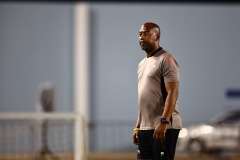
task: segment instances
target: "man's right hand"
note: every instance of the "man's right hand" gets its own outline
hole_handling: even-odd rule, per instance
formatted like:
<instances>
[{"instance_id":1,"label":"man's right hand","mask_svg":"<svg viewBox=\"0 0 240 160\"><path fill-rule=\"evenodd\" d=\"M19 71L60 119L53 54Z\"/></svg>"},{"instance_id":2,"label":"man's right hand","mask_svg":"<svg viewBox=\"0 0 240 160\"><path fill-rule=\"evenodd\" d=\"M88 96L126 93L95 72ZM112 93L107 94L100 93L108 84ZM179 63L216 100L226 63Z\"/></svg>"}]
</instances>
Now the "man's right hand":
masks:
<instances>
[{"instance_id":1,"label":"man's right hand","mask_svg":"<svg viewBox=\"0 0 240 160\"><path fill-rule=\"evenodd\" d=\"M133 135L132 136L132 142L136 145L140 144L139 143L138 135L138 131L134 131Z\"/></svg>"}]
</instances>

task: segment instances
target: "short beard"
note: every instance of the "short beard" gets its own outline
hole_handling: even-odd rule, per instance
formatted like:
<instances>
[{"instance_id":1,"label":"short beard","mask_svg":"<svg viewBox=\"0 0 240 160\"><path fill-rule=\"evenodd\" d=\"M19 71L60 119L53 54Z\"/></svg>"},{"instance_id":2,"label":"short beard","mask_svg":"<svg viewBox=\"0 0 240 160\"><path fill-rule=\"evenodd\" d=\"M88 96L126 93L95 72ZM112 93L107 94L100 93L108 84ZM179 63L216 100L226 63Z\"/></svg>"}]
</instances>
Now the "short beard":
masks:
<instances>
[{"instance_id":1,"label":"short beard","mask_svg":"<svg viewBox=\"0 0 240 160\"><path fill-rule=\"evenodd\" d=\"M152 48L147 46L141 46L141 49L148 53L149 52L153 51L152 50Z\"/></svg>"}]
</instances>

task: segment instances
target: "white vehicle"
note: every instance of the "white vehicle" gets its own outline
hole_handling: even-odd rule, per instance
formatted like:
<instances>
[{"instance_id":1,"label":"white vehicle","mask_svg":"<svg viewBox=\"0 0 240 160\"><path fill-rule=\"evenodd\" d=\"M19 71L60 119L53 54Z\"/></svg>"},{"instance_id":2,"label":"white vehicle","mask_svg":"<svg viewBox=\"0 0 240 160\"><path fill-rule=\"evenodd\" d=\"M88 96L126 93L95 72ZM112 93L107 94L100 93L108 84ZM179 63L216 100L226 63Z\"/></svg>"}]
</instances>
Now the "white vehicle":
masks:
<instances>
[{"instance_id":1,"label":"white vehicle","mask_svg":"<svg viewBox=\"0 0 240 160\"><path fill-rule=\"evenodd\" d=\"M183 151L198 152L218 151L229 150L235 150L240 148L240 109L237 109L233 110L229 110L218 115L212 119L209 123L205 124L203 124L193 125L186 128L182 129L179 136L178 145L179 150Z\"/></svg>"}]
</instances>

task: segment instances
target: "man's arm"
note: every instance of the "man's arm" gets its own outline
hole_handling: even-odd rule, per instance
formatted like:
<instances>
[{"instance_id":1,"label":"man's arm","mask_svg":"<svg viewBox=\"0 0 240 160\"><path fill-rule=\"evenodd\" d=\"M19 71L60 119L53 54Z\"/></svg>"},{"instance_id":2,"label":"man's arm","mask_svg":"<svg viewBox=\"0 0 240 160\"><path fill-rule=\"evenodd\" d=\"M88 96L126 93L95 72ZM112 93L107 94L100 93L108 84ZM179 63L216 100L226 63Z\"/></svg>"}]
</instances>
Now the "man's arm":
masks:
<instances>
[{"instance_id":1,"label":"man's arm","mask_svg":"<svg viewBox=\"0 0 240 160\"><path fill-rule=\"evenodd\" d=\"M170 118L175 108L176 103L178 96L178 94L179 82L168 82L170 83L165 83L166 90L168 94L167 95L165 103L164 110L162 116L162 118L164 118L169 121L170 121ZM158 126L155 129L154 135L154 139L159 140L164 140L165 136L165 133L167 128L167 124L163 124L159 122Z\"/></svg>"},{"instance_id":2,"label":"man's arm","mask_svg":"<svg viewBox=\"0 0 240 160\"><path fill-rule=\"evenodd\" d=\"M179 82L173 82L169 83L165 83L166 89L168 94L165 102L164 111L162 117L163 118L167 119L169 121L172 114L175 108L176 103L178 96L178 94Z\"/></svg>"}]
</instances>

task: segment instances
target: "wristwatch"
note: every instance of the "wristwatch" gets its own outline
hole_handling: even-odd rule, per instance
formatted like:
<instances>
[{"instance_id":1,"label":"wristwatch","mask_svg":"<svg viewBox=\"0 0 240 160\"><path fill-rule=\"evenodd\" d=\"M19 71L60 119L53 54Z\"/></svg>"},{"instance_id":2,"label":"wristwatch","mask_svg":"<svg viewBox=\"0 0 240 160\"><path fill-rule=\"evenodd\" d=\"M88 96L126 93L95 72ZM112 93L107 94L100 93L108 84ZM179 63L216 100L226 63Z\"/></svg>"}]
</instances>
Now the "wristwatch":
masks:
<instances>
[{"instance_id":1,"label":"wristwatch","mask_svg":"<svg viewBox=\"0 0 240 160\"><path fill-rule=\"evenodd\" d=\"M169 120L168 122L165 118L161 118L160 122L163 124L169 124Z\"/></svg>"}]
</instances>

